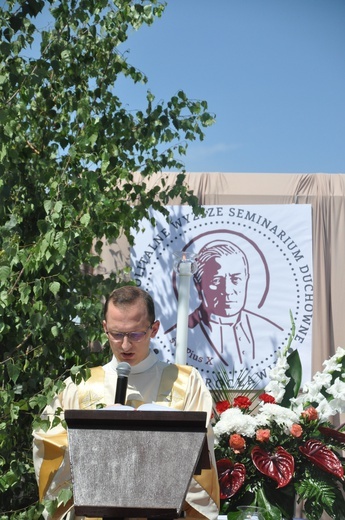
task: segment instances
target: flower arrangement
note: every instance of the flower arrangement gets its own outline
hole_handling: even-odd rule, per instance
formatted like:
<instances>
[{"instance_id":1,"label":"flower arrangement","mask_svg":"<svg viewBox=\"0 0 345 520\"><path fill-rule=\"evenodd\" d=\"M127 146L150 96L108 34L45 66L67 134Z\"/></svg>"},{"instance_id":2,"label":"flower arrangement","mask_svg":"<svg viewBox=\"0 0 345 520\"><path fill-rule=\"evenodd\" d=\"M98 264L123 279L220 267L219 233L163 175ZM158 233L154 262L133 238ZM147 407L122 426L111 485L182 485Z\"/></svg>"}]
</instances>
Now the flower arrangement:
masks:
<instances>
[{"instance_id":1,"label":"flower arrangement","mask_svg":"<svg viewBox=\"0 0 345 520\"><path fill-rule=\"evenodd\" d=\"M344 458L341 453L345 446L345 428L334 429L330 422L330 417L345 411L345 350L339 347L334 356L324 362L324 370L316 374L313 379L300 390L302 371L300 359L297 350L290 352L289 345L279 355L276 365L269 375L270 380L264 391L253 394L253 388L235 392L233 383L227 379L225 370L218 373L218 385L213 388L215 401L214 418L215 449L220 487L221 514L227 514L229 520L237 520L241 514L237 507L248 505L262 507L265 520L293 519L295 501L303 503L303 514L310 520L318 520L325 511L333 520L345 519Z\"/></svg>"}]
</instances>

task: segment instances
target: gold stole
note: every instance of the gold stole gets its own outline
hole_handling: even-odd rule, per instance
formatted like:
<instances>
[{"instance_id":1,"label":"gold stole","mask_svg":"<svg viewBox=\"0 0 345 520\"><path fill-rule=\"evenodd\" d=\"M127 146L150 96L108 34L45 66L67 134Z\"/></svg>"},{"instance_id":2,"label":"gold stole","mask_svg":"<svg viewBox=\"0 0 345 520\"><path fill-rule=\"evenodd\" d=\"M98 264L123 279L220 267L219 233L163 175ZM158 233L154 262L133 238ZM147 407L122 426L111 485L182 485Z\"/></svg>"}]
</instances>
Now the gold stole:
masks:
<instances>
[{"instance_id":1,"label":"gold stole","mask_svg":"<svg viewBox=\"0 0 345 520\"><path fill-rule=\"evenodd\" d=\"M65 451L67 444L67 433L66 431L59 434L55 435L53 439L43 439L44 452L44 456L39 474L39 497L42 501L50 485L54 475L58 470L63 460Z\"/></svg>"},{"instance_id":2,"label":"gold stole","mask_svg":"<svg viewBox=\"0 0 345 520\"><path fill-rule=\"evenodd\" d=\"M89 378L77 387L78 389L78 395L79 405L80 409L95 409L97 404L104 404L104 388L105 374L104 370L102 366L98 366L90 369L91 374Z\"/></svg>"}]
</instances>

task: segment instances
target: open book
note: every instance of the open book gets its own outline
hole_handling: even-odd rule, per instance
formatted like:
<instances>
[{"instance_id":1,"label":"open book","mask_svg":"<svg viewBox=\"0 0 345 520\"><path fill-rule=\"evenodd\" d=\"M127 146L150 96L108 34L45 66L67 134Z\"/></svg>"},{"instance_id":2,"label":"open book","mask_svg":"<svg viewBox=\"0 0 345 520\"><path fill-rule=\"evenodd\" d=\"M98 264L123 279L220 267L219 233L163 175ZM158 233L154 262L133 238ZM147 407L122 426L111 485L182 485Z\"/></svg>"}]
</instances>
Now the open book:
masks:
<instances>
[{"instance_id":1,"label":"open book","mask_svg":"<svg viewBox=\"0 0 345 520\"><path fill-rule=\"evenodd\" d=\"M145 403L139 406L137 409L131 406L128 405L114 404L101 409L103 410L115 410L119 411L124 410L145 411L178 411L176 409L162 405L153 402L151 403Z\"/></svg>"}]
</instances>

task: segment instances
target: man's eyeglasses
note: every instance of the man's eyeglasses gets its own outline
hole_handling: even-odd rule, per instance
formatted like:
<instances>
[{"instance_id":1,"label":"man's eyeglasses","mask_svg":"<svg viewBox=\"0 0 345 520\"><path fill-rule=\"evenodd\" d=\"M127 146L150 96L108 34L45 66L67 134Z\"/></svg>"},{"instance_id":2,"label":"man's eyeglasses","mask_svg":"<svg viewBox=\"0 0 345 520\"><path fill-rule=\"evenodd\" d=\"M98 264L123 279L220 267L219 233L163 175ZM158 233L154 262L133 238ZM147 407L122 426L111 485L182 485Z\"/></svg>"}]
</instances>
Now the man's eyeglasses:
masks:
<instances>
[{"instance_id":1,"label":"man's eyeglasses","mask_svg":"<svg viewBox=\"0 0 345 520\"><path fill-rule=\"evenodd\" d=\"M115 342L123 342L125 336L127 336L130 342L138 342L142 340L146 335L149 329L153 327L151 323L146 330L145 332L129 332L125 333L121 332L114 332L106 331L106 334Z\"/></svg>"}]
</instances>

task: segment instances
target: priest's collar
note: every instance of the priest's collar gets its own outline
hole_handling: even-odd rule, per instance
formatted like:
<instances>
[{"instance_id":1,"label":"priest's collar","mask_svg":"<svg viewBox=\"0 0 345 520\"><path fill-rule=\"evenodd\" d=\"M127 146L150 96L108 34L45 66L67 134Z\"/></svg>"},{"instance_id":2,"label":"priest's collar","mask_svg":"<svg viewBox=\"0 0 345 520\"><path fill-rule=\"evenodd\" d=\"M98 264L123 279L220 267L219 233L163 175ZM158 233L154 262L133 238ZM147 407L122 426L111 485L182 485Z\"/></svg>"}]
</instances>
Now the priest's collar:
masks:
<instances>
[{"instance_id":1,"label":"priest's collar","mask_svg":"<svg viewBox=\"0 0 345 520\"><path fill-rule=\"evenodd\" d=\"M158 362L158 358L154 352L150 350L148 356L142 361L136 365L132 366L131 369L130 375L133 375L141 373L146 371L156 364ZM117 359L116 359L114 355L110 363L112 369L115 371L119 363Z\"/></svg>"}]
</instances>

